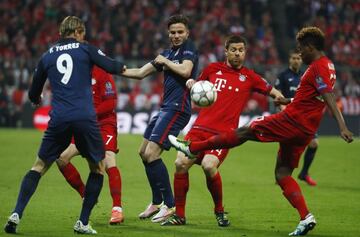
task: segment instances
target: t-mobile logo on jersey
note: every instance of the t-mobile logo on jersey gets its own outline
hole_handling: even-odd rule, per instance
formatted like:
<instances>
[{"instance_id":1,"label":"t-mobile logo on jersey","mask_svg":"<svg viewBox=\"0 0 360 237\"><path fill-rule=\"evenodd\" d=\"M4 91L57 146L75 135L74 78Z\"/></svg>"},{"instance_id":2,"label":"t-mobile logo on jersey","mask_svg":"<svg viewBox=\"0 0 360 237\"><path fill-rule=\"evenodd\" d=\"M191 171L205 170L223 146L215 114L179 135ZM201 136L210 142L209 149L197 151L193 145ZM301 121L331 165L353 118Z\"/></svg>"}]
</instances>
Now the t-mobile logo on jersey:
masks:
<instances>
[{"instance_id":1,"label":"t-mobile logo on jersey","mask_svg":"<svg viewBox=\"0 0 360 237\"><path fill-rule=\"evenodd\" d=\"M226 82L228 82L224 79L218 78L216 78L215 83L215 87L216 91L221 91L221 88L225 88Z\"/></svg>"}]
</instances>

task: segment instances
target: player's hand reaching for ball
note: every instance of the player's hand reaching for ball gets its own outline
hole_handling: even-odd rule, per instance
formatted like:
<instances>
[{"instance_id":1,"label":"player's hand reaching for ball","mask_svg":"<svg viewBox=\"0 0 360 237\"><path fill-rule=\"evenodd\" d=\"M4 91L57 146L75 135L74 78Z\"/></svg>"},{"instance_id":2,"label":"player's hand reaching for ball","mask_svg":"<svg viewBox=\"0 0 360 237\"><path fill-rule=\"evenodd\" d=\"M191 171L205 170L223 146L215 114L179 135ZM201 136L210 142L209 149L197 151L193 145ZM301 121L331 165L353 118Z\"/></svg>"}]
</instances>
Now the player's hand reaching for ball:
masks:
<instances>
[{"instance_id":1,"label":"player's hand reaching for ball","mask_svg":"<svg viewBox=\"0 0 360 237\"><path fill-rule=\"evenodd\" d=\"M194 85L196 81L193 79L191 78L187 80L186 83L186 87L189 89L191 89L193 85Z\"/></svg>"}]
</instances>

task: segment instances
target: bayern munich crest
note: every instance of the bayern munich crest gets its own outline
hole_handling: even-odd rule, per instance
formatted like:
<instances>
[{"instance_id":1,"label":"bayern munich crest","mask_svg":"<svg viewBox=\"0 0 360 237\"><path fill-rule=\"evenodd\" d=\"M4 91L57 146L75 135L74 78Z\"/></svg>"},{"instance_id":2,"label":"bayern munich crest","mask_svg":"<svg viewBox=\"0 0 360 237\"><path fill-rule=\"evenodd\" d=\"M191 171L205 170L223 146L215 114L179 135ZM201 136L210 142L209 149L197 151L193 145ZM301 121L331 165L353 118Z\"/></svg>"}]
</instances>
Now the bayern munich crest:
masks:
<instances>
[{"instance_id":1,"label":"bayern munich crest","mask_svg":"<svg viewBox=\"0 0 360 237\"><path fill-rule=\"evenodd\" d=\"M243 82L246 80L246 76L241 74L239 76L239 80Z\"/></svg>"}]
</instances>

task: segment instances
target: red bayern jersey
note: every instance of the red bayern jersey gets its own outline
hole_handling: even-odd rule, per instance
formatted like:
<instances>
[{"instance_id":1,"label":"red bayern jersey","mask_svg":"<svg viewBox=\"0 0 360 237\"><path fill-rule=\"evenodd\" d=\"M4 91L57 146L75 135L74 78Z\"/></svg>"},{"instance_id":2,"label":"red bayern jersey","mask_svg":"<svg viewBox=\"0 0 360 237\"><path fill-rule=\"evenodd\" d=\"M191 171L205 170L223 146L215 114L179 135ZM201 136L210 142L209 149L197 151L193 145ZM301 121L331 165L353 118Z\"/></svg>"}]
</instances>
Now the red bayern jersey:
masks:
<instances>
[{"instance_id":1,"label":"red bayern jersey","mask_svg":"<svg viewBox=\"0 0 360 237\"><path fill-rule=\"evenodd\" d=\"M111 75L106 72L98 67L94 66L92 73L92 80L93 100L99 124L111 123L116 125L117 120L116 117L117 93L114 81Z\"/></svg>"},{"instance_id":2,"label":"red bayern jersey","mask_svg":"<svg viewBox=\"0 0 360 237\"><path fill-rule=\"evenodd\" d=\"M310 64L310 65L303 75L299 86L295 94L293 102L288 105L284 111L293 122L300 126L307 133L312 134L316 133L320 123L325 105L325 103L321 96L322 94L332 92L336 81L336 74L334 65L326 56L322 56Z\"/></svg>"},{"instance_id":3,"label":"red bayern jersey","mask_svg":"<svg viewBox=\"0 0 360 237\"><path fill-rule=\"evenodd\" d=\"M217 131L220 132L227 131L238 127L239 117L247 103L251 95L251 93L255 91L264 94L268 94L273 87L265 81L262 77L251 70L243 66L241 69L235 69L229 66L224 62L217 62L211 64L205 68L197 80L207 80L213 83L217 91L217 101L209 107L203 108L201 109L193 127L199 127Z\"/></svg>"}]
</instances>

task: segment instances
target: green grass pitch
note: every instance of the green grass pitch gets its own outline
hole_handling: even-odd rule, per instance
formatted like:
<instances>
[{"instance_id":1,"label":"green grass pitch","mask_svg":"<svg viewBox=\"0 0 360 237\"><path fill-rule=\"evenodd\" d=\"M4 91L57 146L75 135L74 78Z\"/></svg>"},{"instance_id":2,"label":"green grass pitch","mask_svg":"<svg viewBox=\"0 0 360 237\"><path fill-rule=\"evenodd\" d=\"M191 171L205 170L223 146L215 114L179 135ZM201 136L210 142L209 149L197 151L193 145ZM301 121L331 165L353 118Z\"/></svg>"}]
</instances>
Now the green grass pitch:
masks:
<instances>
[{"instance_id":1,"label":"green grass pitch","mask_svg":"<svg viewBox=\"0 0 360 237\"><path fill-rule=\"evenodd\" d=\"M254 237L261 236L272 237L285 236L298 225L298 214L282 196L280 188L275 184L273 174L277 144L263 144L251 142L232 150L220 169L223 181L224 202L231 224L229 228L218 228L214 217L212 200L207 190L205 178L199 166L194 166L190 172L190 189L187 199L187 226L162 227L147 220L140 220L136 217L150 202L150 191L142 163L138 157L137 150L142 138L134 135L119 135L118 139L120 152L117 156L118 166L121 171L123 183L123 205L126 221L120 226L109 226L108 221L111 208L111 198L109 193L107 176L105 175L103 190L91 216L92 225L98 232L100 236L139 236L143 237L180 236L229 236ZM310 209L317 219L318 225L308 236L337 236L341 237L360 236L360 143L358 139L351 144L347 144L338 137L320 137L320 146L311 171L312 176L318 181L318 187L310 187L301 182L302 189ZM81 200L75 191L70 188L56 167L52 167L42 179L24 214L18 229L20 236L62 236L74 236L72 228L80 212ZM0 137L0 225L4 225L15 204L21 180L33 163L43 134L34 130L15 130L1 129ZM162 158L166 163L172 181L174 170L174 162L176 153L173 149L164 153ZM89 170L83 158L78 157L72 161L79 169L85 181ZM9 236L1 230L0 236ZM293 175L297 175L297 169Z\"/></svg>"}]
</instances>

